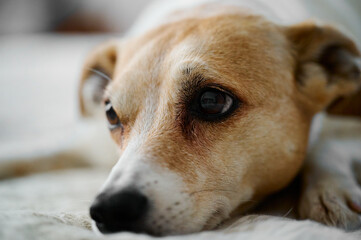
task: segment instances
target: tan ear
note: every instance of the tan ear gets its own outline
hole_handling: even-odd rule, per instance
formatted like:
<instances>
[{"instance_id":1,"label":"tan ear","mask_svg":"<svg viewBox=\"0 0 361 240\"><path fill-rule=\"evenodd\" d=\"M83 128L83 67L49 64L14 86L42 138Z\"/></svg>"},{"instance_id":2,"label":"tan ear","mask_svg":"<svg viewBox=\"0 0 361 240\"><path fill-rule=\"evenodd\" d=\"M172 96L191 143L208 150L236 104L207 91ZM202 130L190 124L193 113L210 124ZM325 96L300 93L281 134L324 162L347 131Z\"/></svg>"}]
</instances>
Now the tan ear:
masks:
<instances>
[{"instance_id":1,"label":"tan ear","mask_svg":"<svg viewBox=\"0 0 361 240\"><path fill-rule=\"evenodd\" d=\"M112 40L107 42L100 45L90 52L86 58L83 68L78 92L79 96L79 102L81 114L85 116L93 115L94 112L100 104L102 102L104 90L112 78L116 65L120 42L116 40Z\"/></svg>"},{"instance_id":2,"label":"tan ear","mask_svg":"<svg viewBox=\"0 0 361 240\"><path fill-rule=\"evenodd\" d=\"M294 56L296 60L295 75L300 93L300 98L303 104L313 113L323 110L329 106L332 102L341 97L345 97L358 91L361 85L361 76L360 53L352 40L344 34L330 26L319 26L311 22L308 22L286 28L286 34L294 51Z\"/></svg>"}]
</instances>

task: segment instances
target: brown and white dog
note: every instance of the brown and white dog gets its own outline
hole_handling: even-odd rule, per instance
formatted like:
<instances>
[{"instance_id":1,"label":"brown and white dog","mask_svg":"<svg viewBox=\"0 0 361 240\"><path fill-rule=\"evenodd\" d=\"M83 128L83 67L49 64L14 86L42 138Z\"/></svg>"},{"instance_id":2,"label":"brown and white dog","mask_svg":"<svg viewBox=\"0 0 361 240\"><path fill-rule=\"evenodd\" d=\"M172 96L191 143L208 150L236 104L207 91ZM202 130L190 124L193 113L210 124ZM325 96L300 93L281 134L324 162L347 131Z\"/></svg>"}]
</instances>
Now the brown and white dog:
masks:
<instances>
[{"instance_id":1,"label":"brown and white dog","mask_svg":"<svg viewBox=\"0 0 361 240\"><path fill-rule=\"evenodd\" d=\"M111 135L119 150L120 157L90 209L90 213L98 229L104 233L124 231L144 232L156 235L182 234L212 229L231 216L243 213L265 197L286 187L299 172L308 152L308 142L311 123L316 113L324 110L337 99L356 93L361 87L360 64L360 52L350 37L333 27L307 22L294 25L285 25L300 20L294 13L308 8L303 6L301 1L267 1L239 1L227 4L192 1L193 5L202 4L189 9L184 7L191 1L173 1L163 2L150 10L129 36L108 42L95 49L88 57L84 68L80 90L80 102L84 115L94 115L98 105L104 104ZM313 219L331 225L352 229L360 227L361 191L351 170L351 159L344 162L339 161L336 156L326 157L316 155L320 145L315 145L309 152L307 166L304 171L303 192L300 202L300 217ZM162 22L154 20L159 13L152 10L157 9L163 14L166 5L174 5L177 11L172 13Z\"/></svg>"}]
</instances>

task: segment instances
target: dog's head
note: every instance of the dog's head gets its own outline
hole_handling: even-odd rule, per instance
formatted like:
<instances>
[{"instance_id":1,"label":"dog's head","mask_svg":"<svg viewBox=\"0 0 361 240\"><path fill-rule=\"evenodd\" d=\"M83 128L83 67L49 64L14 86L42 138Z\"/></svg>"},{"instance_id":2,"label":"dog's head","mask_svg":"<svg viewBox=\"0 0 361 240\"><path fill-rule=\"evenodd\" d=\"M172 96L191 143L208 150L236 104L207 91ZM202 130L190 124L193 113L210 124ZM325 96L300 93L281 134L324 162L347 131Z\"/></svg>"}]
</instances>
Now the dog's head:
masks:
<instances>
[{"instance_id":1,"label":"dog's head","mask_svg":"<svg viewBox=\"0 0 361 240\"><path fill-rule=\"evenodd\" d=\"M286 186L297 173L305 156L310 122L314 114L323 109L336 98L354 91L360 86L360 71L356 59L360 55L351 40L331 27L320 27L310 23L287 27L276 26L260 17L243 14L221 14L200 18L189 18L165 25L136 38L108 42L91 53L85 66L81 86L81 104L84 114L90 114L89 106L103 101L111 136L118 145L120 157L91 208L91 215L102 232L128 231L149 233L159 235L189 233L212 228L231 215L242 211L261 198ZM100 71L111 79L108 83L89 69Z\"/></svg>"}]
</instances>

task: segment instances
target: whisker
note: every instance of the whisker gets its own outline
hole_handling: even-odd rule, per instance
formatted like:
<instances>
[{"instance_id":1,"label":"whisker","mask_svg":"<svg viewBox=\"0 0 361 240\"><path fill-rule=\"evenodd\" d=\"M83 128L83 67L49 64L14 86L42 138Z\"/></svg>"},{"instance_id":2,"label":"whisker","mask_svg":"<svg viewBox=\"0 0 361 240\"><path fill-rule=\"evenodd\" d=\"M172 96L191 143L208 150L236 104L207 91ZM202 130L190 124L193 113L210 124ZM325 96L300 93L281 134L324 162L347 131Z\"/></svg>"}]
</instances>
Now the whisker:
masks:
<instances>
[{"instance_id":1,"label":"whisker","mask_svg":"<svg viewBox=\"0 0 361 240\"><path fill-rule=\"evenodd\" d=\"M286 214L283 215L283 217L286 217L292 212L293 208L294 207L291 207Z\"/></svg>"},{"instance_id":2,"label":"whisker","mask_svg":"<svg viewBox=\"0 0 361 240\"><path fill-rule=\"evenodd\" d=\"M88 68L88 70L104 78L110 82L112 81L111 78L102 72L93 68Z\"/></svg>"}]
</instances>

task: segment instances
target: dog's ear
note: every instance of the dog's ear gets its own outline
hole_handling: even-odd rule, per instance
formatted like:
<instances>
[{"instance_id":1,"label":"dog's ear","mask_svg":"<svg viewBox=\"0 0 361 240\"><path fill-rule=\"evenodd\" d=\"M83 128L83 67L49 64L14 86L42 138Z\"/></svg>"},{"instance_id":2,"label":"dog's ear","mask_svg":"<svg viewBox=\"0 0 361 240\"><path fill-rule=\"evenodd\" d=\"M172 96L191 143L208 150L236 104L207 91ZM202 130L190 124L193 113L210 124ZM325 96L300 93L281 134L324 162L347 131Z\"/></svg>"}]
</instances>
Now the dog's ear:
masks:
<instances>
[{"instance_id":1,"label":"dog's ear","mask_svg":"<svg viewBox=\"0 0 361 240\"><path fill-rule=\"evenodd\" d=\"M360 53L352 40L344 34L330 26L320 26L312 22L308 22L292 26L286 28L286 34L291 44L296 61L295 71L295 75L302 103L312 114L325 109L338 98L348 96L356 92L361 87L361 74Z\"/></svg>"},{"instance_id":2,"label":"dog's ear","mask_svg":"<svg viewBox=\"0 0 361 240\"><path fill-rule=\"evenodd\" d=\"M120 46L119 41L115 40L111 40L100 45L90 52L86 58L83 68L78 92L79 96L79 102L81 114L84 116L88 116L93 115L95 111L101 103L103 99L104 90L108 84L112 79L116 64L119 50Z\"/></svg>"},{"instance_id":3,"label":"dog's ear","mask_svg":"<svg viewBox=\"0 0 361 240\"><path fill-rule=\"evenodd\" d=\"M328 108L327 110L328 114L335 115L359 117L361 117L361 88L358 92L347 97L342 97L333 102Z\"/></svg>"}]
</instances>

